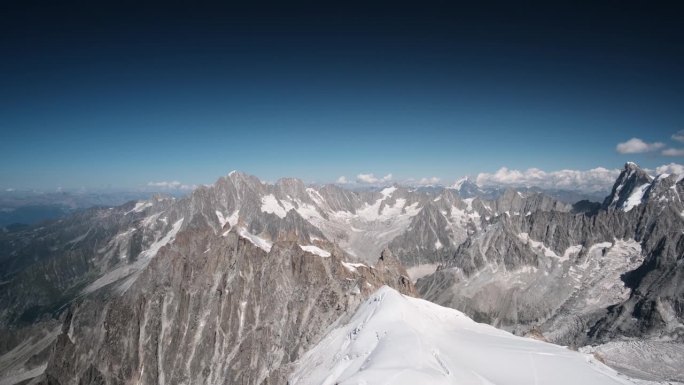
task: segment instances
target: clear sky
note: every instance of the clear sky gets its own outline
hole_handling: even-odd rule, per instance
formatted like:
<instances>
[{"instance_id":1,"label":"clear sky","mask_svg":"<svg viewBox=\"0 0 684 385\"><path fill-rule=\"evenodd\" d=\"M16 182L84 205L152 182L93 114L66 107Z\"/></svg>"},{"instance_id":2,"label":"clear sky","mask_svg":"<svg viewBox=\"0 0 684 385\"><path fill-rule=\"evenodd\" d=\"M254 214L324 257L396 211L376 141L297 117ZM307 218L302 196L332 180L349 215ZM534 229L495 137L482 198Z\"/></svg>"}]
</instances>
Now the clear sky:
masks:
<instances>
[{"instance_id":1,"label":"clear sky","mask_svg":"<svg viewBox=\"0 0 684 385\"><path fill-rule=\"evenodd\" d=\"M214 6L195 2L167 5L133 2L21 2L2 2L0 12L0 188L113 187L134 188L155 181L180 181L185 184L210 183L236 168L268 180L292 175L308 181L331 182L343 175L352 180L359 174L391 175L396 179L436 177L447 183L464 174L510 169L540 168L549 171L564 169L618 168L629 159L651 169L668 162L682 163L682 144L671 137L684 127L684 11L673 2L593 1L578 6L563 2L487 2L478 7L451 2L377 3L372 6L352 2L333 8L307 3ZM637 137L646 145L627 149L620 154L616 145Z\"/></svg>"}]
</instances>

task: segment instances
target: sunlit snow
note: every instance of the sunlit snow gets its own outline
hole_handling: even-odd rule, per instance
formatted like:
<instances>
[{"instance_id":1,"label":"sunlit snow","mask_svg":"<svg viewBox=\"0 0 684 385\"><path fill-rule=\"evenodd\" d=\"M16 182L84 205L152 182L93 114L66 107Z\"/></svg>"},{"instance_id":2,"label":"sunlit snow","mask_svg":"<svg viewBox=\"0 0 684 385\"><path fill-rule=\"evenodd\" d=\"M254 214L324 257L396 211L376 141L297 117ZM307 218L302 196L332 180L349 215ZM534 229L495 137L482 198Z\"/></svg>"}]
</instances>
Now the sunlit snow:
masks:
<instances>
[{"instance_id":1,"label":"sunlit snow","mask_svg":"<svg viewBox=\"0 0 684 385\"><path fill-rule=\"evenodd\" d=\"M626 201L624 202L623 207L624 212L628 212L635 207L641 204L643 196L646 191L650 185L650 183L643 184L633 191Z\"/></svg>"},{"instance_id":2,"label":"sunlit snow","mask_svg":"<svg viewBox=\"0 0 684 385\"><path fill-rule=\"evenodd\" d=\"M161 238L151 244L148 249L141 252L134 263L123 265L111 271L94 281L83 290L83 293L90 293L100 288L122 279L127 278L119 287L122 292L126 290L137 278L139 272L148 265L162 247L170 243L174 240L176 235L182 226L183 217L173 224L172 228Z\"/></svg>"},{"instance_id":3,"label":"sunlit snow","mask_svg":"<svg viewBox=\"0 0 684 385\"><path fill-rule=\"evenodd\" d=\"M284 218L286 215L288 210L282 207L274 195L270 194L265 196L261 200L262 205L261 208L261 212L271 213L276 215L281 218Z\"/></svg>"},{"instance_id":4,"label":"sunlit snow","mask_svg":"<svg viewBox=\"0 0 684 385\"><path fill-rule=\"evenodd\" d=\"M301 249L307 252L323 257L330 257L331 253L318 247L314 245L299 245Z\"/></svg>"},{"instance_id":5,"label":"sunlit snow","mask_svg":"<svg viewBox=\"0 0 684 385\"><path fill-rule=\"evenodd\" d=\"M272 242L258 236L250 233L244 228L240 228L238 231L238 234L249 241L256 246L262 249L267 252L271 252L270 251L272 247Z\"/></svg>"},{"instance_id":6,"label":"sunlit snow","mask_svg":"<svg viewBox=\"0 0 684 385\"><path fill-rule=\"evenodd\" d=\"M367 265L360 263L341 262L344 267L351 272L356 272L358 267L367 267Z\"/></svg>"},{"instance_id":7,"label":"sunlit snow","mask_svg":"<svg viewBox=\"0 0 684 385\"><path fill-rule=\"evenodd\" d=\"M318 385L387 384L404 385L427 384L435 385L476 384L518 385L541 384L567 385L632 384L630 380L599 362L590 355L579 353L563 347L535 340L516 336L488 325L476 323L459 311L442 307L424 300L404 296L386 286L380 289L363 304L347 324L334 330L298 361L289 382L293 385Z\"/></svg>"}]
</instances>

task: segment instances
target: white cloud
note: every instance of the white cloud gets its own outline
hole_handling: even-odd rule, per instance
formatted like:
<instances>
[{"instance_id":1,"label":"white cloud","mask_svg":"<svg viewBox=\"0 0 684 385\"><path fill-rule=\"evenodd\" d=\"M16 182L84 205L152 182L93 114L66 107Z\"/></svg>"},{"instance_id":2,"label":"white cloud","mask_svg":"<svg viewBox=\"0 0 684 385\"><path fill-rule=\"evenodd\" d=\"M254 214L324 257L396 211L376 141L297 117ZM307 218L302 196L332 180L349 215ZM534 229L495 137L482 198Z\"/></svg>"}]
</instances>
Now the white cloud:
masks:
<instances>
[{"instance_id":1,"label":"white cloud","mask_svg":"<svg viewBox=\"0 0 684 385\"><path fill-rule=\"evenodd\" d=\"M683 142L684 144L684 130L681 130L676 133L672 135L672 139L679 142Z\"/></svg>"},{"instance_id":2,"label":"white cloud","mask_svg":"<svg viewBox=\"0 0 684 385\"><path fill-rule=\"evenodd\" d=\"M680 148L669 148L662 151L662 155L667 156L676 157L680 157L684 156L684 149Z\"/></svg>"},{"instance_id":3,"label":"white cloud","mask_svg":"<svg viewBox=\"0 0 684 385\"><path fill-rule=\"evenodd\" d=\"M371 174L358 174L356 178L359 183L371 184L388 182L392 180L392 175L391 173L386 175L381 178L379 178L375 177L373 173L369 173Z\"/></svg>"},{"instance_id":4,"label":"white cloud","mask_svg":"<svg viewBox=\"0 0 684 385\"><path fill-rule=\"evenodd\" d=\"M375 178L373 174L360 174L358 175L357 176L357 180L362 183L375 183L379 180L376 178Z\"/></svg>"},{"instance_id":5,"label":"white cloud","mask_svg":"<svg viewBox=\"0 0 684 385\"><path fill-rule=\"evenodd\" d=\"M173 188L177 188L182 184L178 181L161 181L159 182L149 182L147 186L154 187Z\"/></svg>"},{"instance_id":6,"label":"white cloud","mask_svg":"<svg viewBox=\"0 0 684 385\"><path fill-rule=\"evenodd\" d=\"M664 143L659 142L649 143L645 142L638 138L632 138L627 141L622 143L618 143L616 147L617 152L624 154L629 154L642 153L654 151L664 147Z\"/></svg>"},{"instance_id":7,"label":"white cloud","mask_svg":"<svg viewBox=\"0 0 684 385\"><path fill-rule=\"evenodd\" d=\"M190 190L197 187L194 185L189 185L183 184L178 181L162 181L156 182L150 181L152 182L148 182L147 186L152 187L164 189L169 189Z\"/></svg>"},{"instance_id":8,"label":"white cloud","mask_svg":"<svg viewBox=\"0 0 684 385\"><path fill-rule=\"evenodd\" d=\"M537 168L531 168L525 171L513 170L503 167L493 173L481 173L477 175L476 184L483 186L495 186L499 185L508 186L519 186L574 190L589 191L606 191L610 189L620 172L620 169L608 169L600 167L589 170L563 170L547 172Z\"/></svg>"},{"instance_id":9,"label":"white cloud","mask_svg":"<svg viewBox=\"0 0 684 385\"><path fill-rule=\"evenodd\" d=\"M421 178L418 182L418 184L423 185L434 185L440 182L440 178L436 177L432 176L434 177L427 177Z\"/></svg>"},{"instance_id":10,"label":"white cloud","mask_svg":"<svg viewBox=\"0 0 684 385\"><path fill-rule=\"evenodd\" d=\"M664 174L662 173L671 174L684 175L684 165L674 163L670 163L656 168L656 174Z\"/></svg>"},{"instance_id":11,"label":"white cloud","mask_svg":"<svg viewBox=\"0 0 684 385\"><path fill-rule=\"evenodd\" d=\"M347 184L348 182L347 178L344 176L340 176L336 181L337 184Z\"/></svg>"}]
</instances>

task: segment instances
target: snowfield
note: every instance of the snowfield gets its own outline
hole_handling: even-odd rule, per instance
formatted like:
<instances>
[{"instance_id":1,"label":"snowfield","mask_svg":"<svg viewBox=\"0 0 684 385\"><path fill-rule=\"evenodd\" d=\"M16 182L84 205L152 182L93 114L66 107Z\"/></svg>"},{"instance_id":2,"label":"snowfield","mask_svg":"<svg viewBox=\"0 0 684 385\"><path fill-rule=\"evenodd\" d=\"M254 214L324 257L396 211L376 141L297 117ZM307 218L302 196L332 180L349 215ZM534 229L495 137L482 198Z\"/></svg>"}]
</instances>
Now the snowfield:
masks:
<instances>
[{"instance_id":1,"label":"snowfield","mask_svg":"<svg viewBox=\"0 0 684 385\"><path fill-rule=\"evenodd\" d=\"M580 353L560 346L516 336L488 325L477 323L458 311L440 306L424 300L404 296L387 286L380 289L365 302L347 324L332 331L298 361L289 382L292 385L312 385L391 384L404 385L429 384L433 385L446 384L524 385L539 384L569 385L618 384L632 384L640 382L621 375L598 361L592 355Z\"/></svg>"},{"instance_id":2,"label":"snowfield","mask_svg":"<svg viewBox=\"0 0 684 385\"><path fill-rule=\"evenodd\" d=\"M326 258L331 256L331 253L318 247L314 245L299 245L300 248L305 251L322 257Z\"/></svg>"},{"instance_id":3,"label":"snowfield","mask_svg":"<svg viewBox=\"0 0 684 385\"><path fill-rule=\"evenodd\" d=\"M645 183L638 187L628 198L623 205L623 211L628 212L635 207L641 204L645 191L650 187L651 183Z\"/></svg>"}]
</instances>

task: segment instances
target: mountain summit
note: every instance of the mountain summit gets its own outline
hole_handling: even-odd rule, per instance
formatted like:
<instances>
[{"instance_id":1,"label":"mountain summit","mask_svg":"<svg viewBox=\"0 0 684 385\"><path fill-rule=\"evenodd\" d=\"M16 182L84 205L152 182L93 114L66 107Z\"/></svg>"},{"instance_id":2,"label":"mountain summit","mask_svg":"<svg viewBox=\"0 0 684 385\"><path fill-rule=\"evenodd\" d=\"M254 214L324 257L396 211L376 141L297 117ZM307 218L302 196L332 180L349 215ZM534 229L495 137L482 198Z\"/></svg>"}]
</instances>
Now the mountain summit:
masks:
<instances>
[{"instance_id":1,"label":"mountain summit","mask_svg":"<svg viewBox=\"0 0 684 385\"><path fill-rule=\"evenodd\" d=\"M17 230L0 232L0 361L0 384L30 381L52 384L93 383L112 385L120 383L220 383L284 383L296 360L322 340L327 332L346 323L363 301L384 284L410 295L418 293L428 300L519 335L533 335L555 343L579 347L591 344L602 359L616 367L640 368L642 378L682 380L677 358L684 357L682 319L684 235L683 180L671 174L652 178L632 163L626 165L605 205L588 213L578 213L569 205L540 192L506 189L490 199L480 196L466 198L451 188L418 190L395 185L378 190L351 191L335 185L309 186L295 178L283 178L272 184L236 171L180 199L161 196L109 208L91 208L60 220ZM437 353L420 351L416 360L445 374L470 368L487 379L491 375L477 362L470 362L448 339L465 335L436 327L430 343ZM424 319L404 319L406 327L429 322L452 311L432 309L409 300L410 306L389 307L386 314L409 314L419 308L433 315ZM336 347L357 364L363 352ZM639 341L640 349L614 345L627 340ZM408 338L404 332L387 327L399 339ZM385 361L379 360L364 367L379 369Z\"/></svg>"},{"instance_id":2,"label":"mountain summit","mask_svg":"<svg viewBox=\"0 0 684 385\"><path fill-rule=\"evenodd\" d=\"M640 168L634 162L627 162L624 166L623 170L618 177L610 193L603 202L604 209L620 209L624 211L629 211L635 207L642 203L646 190L650 187L653 178Z\"/></svg>"},{"instance_id":3,"label":"mountain summit","mask_svg":"<svg viewBox=\"0 0 684 385\"><path fill-rule=\"evenodd\" d=\"M473 198L478 196L482 196L484 193L479 186L468 177L467 176L460 179L450 187L458 192L460 197L465 198Z\"/></svg>"}]
</instances>

